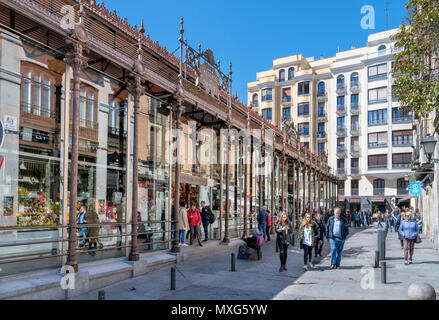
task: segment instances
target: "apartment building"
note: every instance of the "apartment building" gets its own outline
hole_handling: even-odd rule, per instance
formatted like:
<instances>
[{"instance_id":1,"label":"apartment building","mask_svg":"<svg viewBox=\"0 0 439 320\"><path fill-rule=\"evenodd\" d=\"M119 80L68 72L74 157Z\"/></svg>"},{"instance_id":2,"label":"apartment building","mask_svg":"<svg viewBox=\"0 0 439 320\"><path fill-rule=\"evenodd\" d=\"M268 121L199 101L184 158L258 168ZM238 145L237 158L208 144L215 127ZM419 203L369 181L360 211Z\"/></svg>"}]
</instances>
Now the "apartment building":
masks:
<instances>
[{"instance_id":1,"label":"apartment building","mask_svg":"<svg viewBox=\"0 0 439 320\"><path fill-rule=\"evenodd\" d=\"M294 122L303 143L316 153L327 150L329 165L335 169L339 180L338 191L338 205L346 209L367 210L385 210L392 203L401 206L414 205L414 200L410 199L408 190L412 157L413 135L413 116L411 112L400 109L399 104L393 92L394 78L391 73L394 56L398 49L390 39L398 30L394 29L368 35L366 46L338 52L335 57L318 59L306 58L299 54L273 60L273 67L269 70L257 73L257 80L248 84L248 101L254 109L280 127L283 119L290 119Z\"/></svg>"},{"instance_id":2,"label":"apartment building","mask_svg":"<svg viewBox=\"0 0 439 320\"><path fill-rule=\"evenodd\" d=\"M305 58L301 53L273 60L273 68L265 71L258 72L256 81L248 83L248 103L256 111L277 126L282 127L283 123L292 121L300 137L300 141L313 152L318 153L328 150L328 134L327 127L330 104L328 92L331 92L331 77L330 67L335 57L317 59L313 57Z\"/></svg>"}]
</instances>

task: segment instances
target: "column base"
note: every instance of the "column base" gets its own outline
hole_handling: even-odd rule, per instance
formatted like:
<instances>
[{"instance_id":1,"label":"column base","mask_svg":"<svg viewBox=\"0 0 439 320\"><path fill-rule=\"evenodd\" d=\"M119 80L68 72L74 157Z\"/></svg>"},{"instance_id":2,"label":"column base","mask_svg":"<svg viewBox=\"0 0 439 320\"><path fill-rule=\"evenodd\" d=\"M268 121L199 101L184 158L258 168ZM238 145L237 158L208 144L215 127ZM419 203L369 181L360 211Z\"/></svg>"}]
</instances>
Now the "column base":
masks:
<instances>
[{"instance_id":1,"label":"column base","mask_svg":"<svg viewBox=\"0 0 439 320\"><path fill-rule=\"evenodd\" d=\"M75 273L77 273L79 269L78 264L76 262L74 263L73 264L68 261L67 260L66 265L67 265L71 266L74 270Z\"/></svg>"},{"instance_id":2,"label":"column base","mask_svg":"<svg viewBox=\"0 0 439 320\"><path fill-rule=\"evenodd\" d=\"M181 247L179 246L174 246L171 248L171 252L177 253L181 252Z\"/></svg>"},{"instance_id":3,"label":"column base","mask_svg":"<svg viewBox=\"0 0 439 320\"><path fill-rule=\"evenodd\" d=\"M138 261L139 259L139 254L137 253L130 253L128 259L130 261Z\"/></svg>"}]
</instances>

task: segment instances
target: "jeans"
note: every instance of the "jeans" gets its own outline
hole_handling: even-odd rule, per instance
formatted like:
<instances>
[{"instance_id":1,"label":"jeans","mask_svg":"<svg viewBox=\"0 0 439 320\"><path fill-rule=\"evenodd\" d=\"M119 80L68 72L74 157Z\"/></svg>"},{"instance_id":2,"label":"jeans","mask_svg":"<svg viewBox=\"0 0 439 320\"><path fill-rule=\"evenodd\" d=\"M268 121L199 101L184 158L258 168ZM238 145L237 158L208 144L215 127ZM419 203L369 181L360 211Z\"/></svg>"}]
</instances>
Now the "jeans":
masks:
<instances>
[{"instance_id":1,"label":"jeans","mask_svg":"<svg viewBox=\"0 0 439 320\"><path fill-rule=\"evenodd\" d=\"M309 263L313 262L312 261L312 247L305 244L303 244L304 254L304 265L307 265L309 259Z\"/></svg>"},{"instance_id":2,"label":"jeans","mask_svg":"<svg viewBox=\"0 0 439 320\"><path fill-rule=\"evenodd\" d=\"M87 237L87 229L89 228L85 227L80 227L80 234L79 236L84 238ZM81 243L82 243L84 246L87 241L86 239L85 239L83 239Z\"/></svg>"},{"instance_id":3,"label":"jeans","mask_svg":"<svg viewBox=\"0 0 439 320\"><path fill-rule=\"evenodd\" d=\"M263 235L265 241L266 239L266 225L264 224L258 224L258 229L259 231L263 231Z\"/></svg>"},{"instance_id":4,"label":"jeans","mask_svg":"<svg viewBox=\"0 0 439 320\"><path fill-rule=\"evenodd\" d=\"M321 255L322 250L323 246L323 239L317 238L317 240L315 248L315 256L319 255L317 254Z\"/></svg>"},{"instance_id":5,"label":"jeans","mask_svg":"<svg viewBox=\"0 0 439 320\"><path fill-rule=\"evenodd\" d=\"M387 226L390 230L391 231L393 232L393 221L389 220L387 220L386 223Z\"/></svg>"},{"instance_id":6,"label":"jeans","mask_svg":"<svg viewBox=\"0 0 439 320\"><path fill-rule=\"evenodd\" d=\"M181 229L179 230L178 239L180 244L184 244L184 239L186 231L185 229Z\"/></svg>"},{"instance_id":7,"label":"jeans","mask_svg":"<svg viewBox=\"0 0 439 320\"><path fill-rule=\"evenodd\" d=\"M279 249L280 255L280 259L281 265L286 265L287 256L288 248L288 244L285 244L281 243L281 241L277 239L277 244Z\"/></svg>"},{"instance_id":8,"label":"jeans","mask_svg":"<svg viewBox=\"0 0 439 320\"><path fill-rule=\"evenodd\" d=\"M379 228L383 228L383 226L381 222L382 221L378 221L377 228L376 226L377 230Z\"/></svg>"},{"instance_id":9,"label":"jeans","mask_svg":"<svg viewBox=\"0 0 439 320\"><path fill-rule=\"evenodd\" d=\"M367 218L364 218L363 225L365 227L369 226L368 225Z\"/></svg>"},{"instance_id":10,"label":"jeans","mask_svg":"<svg viewBox=\"0 0 439 320\"><path fill-rule=\"evenodd\" d=\"M331 259L331 264L338 266L340 265L342 253L344 245L345 240L339 238L335 238L335 237L330 239Z\"/></svg>"},{"instance_id":11,"label":"jeans","mask_svg":"<svg viewBox=\"0 0 439 320\"><path fill-rule=\"evenodd\" d=\"M207 241L209 237L208 236L208 232L209 222L208 220L204 222L202 222L204 230L205 238L206 242Z\"/></svg>"}]
</instances>

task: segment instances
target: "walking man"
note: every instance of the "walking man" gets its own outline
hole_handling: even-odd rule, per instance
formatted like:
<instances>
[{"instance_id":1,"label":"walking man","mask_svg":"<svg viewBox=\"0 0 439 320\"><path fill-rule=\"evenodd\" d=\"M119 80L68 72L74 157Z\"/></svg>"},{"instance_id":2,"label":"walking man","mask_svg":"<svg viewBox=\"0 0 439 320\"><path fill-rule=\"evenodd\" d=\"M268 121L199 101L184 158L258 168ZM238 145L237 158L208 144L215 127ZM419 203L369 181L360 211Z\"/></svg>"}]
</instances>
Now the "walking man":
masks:
<instances>
[{"instance_id":1,"label":"walking man","mask_svg":"<svg viewBox=\"0 0 439 320\"><path fill-rule=\"evenodd\" d=\"M257 216L258 224L258 229L263 232L264 240L265 242L266 238L266 227L268 223L268 212L265 210L267 209L266 206L263 206L261 211L259 212Z\"/></svg>"},{"instance_id":2,"label":"walking man","mask_svg":"<svg viewBox=\"0 0 439 320\"><path fill-rule=\"evenodd\" d=\"M326 229L326 236L330 243L331 253L331 264L330 269L340 269L341 257L346 237L349 233L349 229L348 224L346 219L341 216L341 208L336 208L334 212L334 216L330 217L327 224Z\"/></svg>"},{"instance_id":3,"label":"walking man","mask_svg":"<svg viewBox=\"0 0 439 320\"><path fill-rule=\"evenodd\" d=\"M204 231L205 237L206 238L202 241L205 242L209 241L208 240L208 228L210 223L209 221L209 217L212 213L212 212L209 206L206 206L205 201L201 201L201 208L202 206L201 213L201 217Z\"/></svg>"}]
</instances>

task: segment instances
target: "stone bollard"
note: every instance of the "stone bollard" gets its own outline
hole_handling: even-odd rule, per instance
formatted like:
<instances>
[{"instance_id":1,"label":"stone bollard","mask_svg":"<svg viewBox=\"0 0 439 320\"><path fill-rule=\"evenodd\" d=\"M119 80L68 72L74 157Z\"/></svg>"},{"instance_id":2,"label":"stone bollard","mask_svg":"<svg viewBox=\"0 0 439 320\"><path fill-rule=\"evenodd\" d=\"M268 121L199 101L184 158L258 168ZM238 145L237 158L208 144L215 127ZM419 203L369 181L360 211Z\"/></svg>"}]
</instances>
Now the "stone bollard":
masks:
<instances>
[{"instance_id":1,"label":"stone bollard","mask_svg":"<svg viewBox=\"0 0 439 320\"><path fill-rule=\"evenodd\" d=\"M105 292L106 291L102 290L98 292L98 300L105 300Z\"/></svg>"},{"instance_id":2,"label":"stone bollard","mask_svg":"<svg viewBox=\"0 0 439 320\"><path fill-rule=\"evenodd\" d=\"M235 272L236 271L235 264L235 253L231 253L231 272Z\"/></svg>"},{"instance_id":3,"label":"stone bollard","mask_svg":"<svg viewBox=\"0 0 439 320\"><path fill-rule=\"evenodd\" d=\"M379 251L375 251L375 263L374 268L378 268L379 266Z\"/></svg>"},{"instance_id":4,"label":"stone bollard","mask_svg":"<svg viewBox=\"0 0 439 320\"><path fill-rule=\"evenodd\" d=\"M436 300L436 297L437 298L435 289L429 284L427 283L414 283L409 286L408 291L408 296L409 300Z\"/></svg>"},{"instance_id":5,"label":"stone bollard","mask_svg":"<svg viewBox=\"0 0 439 320\"><path fill-rule=\"evenodd\" d=\"M382 261L381 264L381 283L385 284L387 283L386 274L386 262Z\"/></svg>"}]
</instances>

